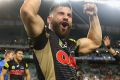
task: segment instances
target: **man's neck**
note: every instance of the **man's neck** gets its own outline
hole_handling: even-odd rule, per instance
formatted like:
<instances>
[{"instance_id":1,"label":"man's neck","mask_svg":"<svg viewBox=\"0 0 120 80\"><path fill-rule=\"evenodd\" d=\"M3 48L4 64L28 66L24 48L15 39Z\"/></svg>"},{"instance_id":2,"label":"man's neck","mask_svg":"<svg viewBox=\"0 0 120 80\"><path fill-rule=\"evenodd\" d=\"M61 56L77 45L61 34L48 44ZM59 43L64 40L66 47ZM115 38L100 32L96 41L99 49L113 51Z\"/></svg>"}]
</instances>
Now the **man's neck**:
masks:
<instances>
[{"instance_id":1,"label":"man's neck","mask_svg":"<svg viewBox=\"0 0 120 80\"><path fill-rule=\"evenodd\" d=\"M14 57L14 61L18 64L21 62L15 58Z\"/></svg>"},{"instance_id":2,"label":"man's neck","mask_svg":"<svg viewBox=\"0 0 120 80\"><path fill-rule=\"evenodd\" d=\"M54 32L54 31L49 23L48 29Z\"/></svg>"}]
</instances>

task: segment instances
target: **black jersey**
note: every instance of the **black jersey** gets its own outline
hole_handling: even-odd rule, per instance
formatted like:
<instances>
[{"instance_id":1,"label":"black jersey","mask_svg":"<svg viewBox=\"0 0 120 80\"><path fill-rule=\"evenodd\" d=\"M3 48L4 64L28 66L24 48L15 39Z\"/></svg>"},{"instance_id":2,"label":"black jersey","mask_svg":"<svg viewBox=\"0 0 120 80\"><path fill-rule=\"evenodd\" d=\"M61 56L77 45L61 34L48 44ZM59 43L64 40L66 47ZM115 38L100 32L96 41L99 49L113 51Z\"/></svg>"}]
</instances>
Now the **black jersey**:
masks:
<instances>
[{"instance_id":1,"label":"black jersey","mask_svg":"<svg viewBox=\"0 0 120 80\"><path fill-rule=\"evenodd\" d=\"M28 69L28 64L23 61L22 60L19 64L14 61L16 60L10 60L12 61L8 61L4 66L4 69L7 69L9 73L9 76L10 80L24 80L25 72L26 69Z\"/></svg>"},{"instance_id":2,"label":"black jersey","mask_svg":"<svg viewBox=\"0 0 120 80\"><path fill-rule=\"evenodd\" d=\"M47 35L44 30L43 34L38 37L34 40L35 42L34 46L35 50L35 56L38 63L35 65L39 66L40 70L41 71L38 71L40 78L39 80L77 80L76 71L76 62L74 56L74 51L76 46L71 43L69 45L69 39L65 39L64 41L59 39L59 38L54 32L50 31L49 31Z\"/></svg>"}]
</instances>

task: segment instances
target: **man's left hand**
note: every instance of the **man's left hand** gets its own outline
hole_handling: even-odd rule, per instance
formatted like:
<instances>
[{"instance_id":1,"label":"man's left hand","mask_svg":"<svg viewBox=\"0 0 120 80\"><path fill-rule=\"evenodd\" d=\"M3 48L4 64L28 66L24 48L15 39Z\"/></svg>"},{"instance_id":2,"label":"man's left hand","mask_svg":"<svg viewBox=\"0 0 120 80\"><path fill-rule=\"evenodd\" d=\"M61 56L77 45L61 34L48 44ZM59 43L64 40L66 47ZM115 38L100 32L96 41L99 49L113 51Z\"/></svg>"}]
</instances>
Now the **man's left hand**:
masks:
<instances>
[{"instance_id":1,"label":"man's left hand","mask_svg":"<svg viewBox=\"0 0 120 80\"><path fill-rule=\"evenodd\" d=\"M95 4L91 3L88 3L84 5L84 12L88 15L90 16L98 14L97 13L97 6Z\"/></svg>"}]
</instances>

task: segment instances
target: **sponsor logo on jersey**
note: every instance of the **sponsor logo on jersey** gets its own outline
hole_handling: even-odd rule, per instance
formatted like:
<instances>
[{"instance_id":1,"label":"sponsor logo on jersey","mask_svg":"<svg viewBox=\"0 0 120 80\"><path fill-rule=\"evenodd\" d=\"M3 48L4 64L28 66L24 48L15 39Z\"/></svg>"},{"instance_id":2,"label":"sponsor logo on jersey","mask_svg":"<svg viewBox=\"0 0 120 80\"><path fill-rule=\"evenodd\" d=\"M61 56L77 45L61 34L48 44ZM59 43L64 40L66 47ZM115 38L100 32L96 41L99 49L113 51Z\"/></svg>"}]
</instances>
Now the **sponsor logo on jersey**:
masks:
<instances>
[{"instance_id":1,"label":"sponsor logo on jersey","mask_svg":"<svg viewBox=\"0 0 120 80\"><path fill-rule=\"evenodd\" d=\"M19 75L23 75L24 74L24 70L10 70L10 74Z\"/></svg>"},{"instance_id":2,"label":"sponsor logo on jersey","mask_svg":"<svg viewBox=\"0 0 120 80\"><path fill-rule=\"evenodd\" d=\"M56 55L56 58L58 62L64 65L68 65L74 68L76 67L76 62L75 57L71 56L68 56L68 54L62 50L59 50Z\"/></svg>"}]
</instances>

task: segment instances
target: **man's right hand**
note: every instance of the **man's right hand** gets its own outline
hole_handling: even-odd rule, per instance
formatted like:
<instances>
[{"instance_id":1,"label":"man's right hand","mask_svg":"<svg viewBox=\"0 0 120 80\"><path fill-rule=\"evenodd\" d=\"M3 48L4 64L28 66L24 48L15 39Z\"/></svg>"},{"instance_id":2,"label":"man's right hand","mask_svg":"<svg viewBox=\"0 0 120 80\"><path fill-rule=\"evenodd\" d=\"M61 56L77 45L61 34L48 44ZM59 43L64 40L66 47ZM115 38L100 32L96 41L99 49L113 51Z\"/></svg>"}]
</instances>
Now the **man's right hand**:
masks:
<instances>
[{"instance_id":1,"label":"man's right hand","mask_svg":"<svg viewBox=\"0 0 120 80\"><path fill-rule=\"evenodd\" d=\"M105 36L103 40L104 44L106 47L111 45L110 44L110 42L111 44L109 36Z\"/></svg>"}]
</instances>

